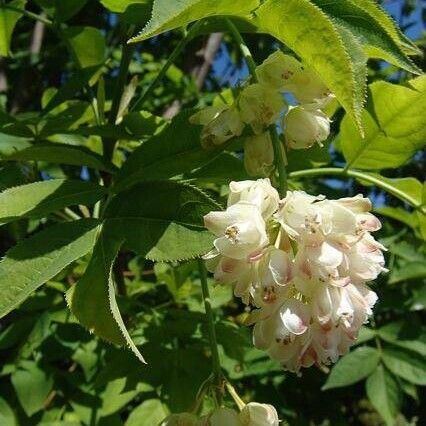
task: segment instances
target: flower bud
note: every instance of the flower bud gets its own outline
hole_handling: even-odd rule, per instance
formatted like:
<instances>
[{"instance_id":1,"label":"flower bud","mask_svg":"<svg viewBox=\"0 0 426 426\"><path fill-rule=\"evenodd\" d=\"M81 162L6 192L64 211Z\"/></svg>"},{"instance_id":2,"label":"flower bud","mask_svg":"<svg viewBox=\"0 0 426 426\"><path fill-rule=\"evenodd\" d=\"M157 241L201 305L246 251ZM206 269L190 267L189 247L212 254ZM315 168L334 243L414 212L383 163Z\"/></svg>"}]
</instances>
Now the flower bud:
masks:
<instances>
[{"instance_id":1,"label":"flower bud","mask_svg":"<svg viewBox=\"0 0 426 426\"><path fill-rule=\"evenodd\" d=\"M201 142L204 148L209 149L218 145L221 145L232 137L241 135L244 126L239 113L235 107L230 107L230 108L221 106L217 107L213 106L202 110L190 117L190 122L193 124L200 124L204 125L201 135Z\"/></svg>"},{"instance_id":2,"label":"flower bud","mask_svg":"<svg viewBox=\"0 0 426 426\"><path fill-rule=\"evenodd\" d=\"M326 115L319 110L312 110L306 109L302 106L291 107L283 120L284 132L288 146L293 149L305 149L311 147L313 144L318 143L322 146L321 142L328 138L330 131L330 121Z\"/></svg>"},{"instance_id":3,"label":"flower bud","mask_svg":"<svg viewBox=\"0 0 426 426\"><path fill-rule=\"evenodd\" d=\"M263 84L268 85L278 90L282 90L288 87L289 84L297 74L303 70L302 64L292 56L286 55L280 51L276 51L267 58L261 65L257 67L256 72L259 82Z\"/></svg>"},{"instance_id":4,"label":"flower bud","mask_svg":"<svg viewBox=\"0 0 426 426\"><path fill-rule=\"evenodd\" d=\"M240 181L239 182L233 181L229 184L230 193L229 194L227 203L228 207L242 201L256 205L265 219L269 218L278 208L279 200L279 196L277 191L271 184L269 178L264 179Z\"/></svg>"},{"instance_id":5,"label":"flower bud","mask_svg":"<svg viewBox=\"0 0 426 426\"><path fill-rule=\"evenodd\" d=\"M262 404L255 402L251 402L245 406L242 410L240 414L240 420L243 426L279 426L279 420L278 415L276 409L272 405L266 404Z\"/></svg>"},{"instance_id":6,"label":"flower bud","mask_svg":"<svg viewBox=\"0 0 426 426\"><path fill-rule=\"evenodd\" d=\"M199 426L200 422L198 418L193 414L189 413L176 413L178 414L173 414L169 416L162 421L159 426Z\"/></svg>"},{"instance_id":7,"label":"flower bud","mask_svg":"<svg viewBox=\"0 0 426 426\"><path fill-rule=\"evenodd\" d=\"M246 138L244 141L244 165L249 176L268 176L273 168L274 159L274 155L272 143L269 133L265 131L265 133Z\"/></svg>"},{"instance_id":8,"label":"flower bud","mask_svg":"<svg viewBox=\"0 0 426 426\"><path fill-rule=\"evenodd\" d=\"M262 133L266 127L275 122L284 106L284 101L281 95L275 90L269 86L257 83L244 88L239 97L239 105L241 118L243 122L250 125L255 133L258 134Z\"/></svg>"},{"instance_id":9,"label":"flower bud","mask_svg":"<svg viewBox=\"0 0 426 426\"><path fill-rule=\"evenodd\" d=\"M303 104L308 103L317 103L316 108L321 108L325 106L332 97L330 91L315 71L306 67L302 72L295 74L287 88L292 92L299 102Z\"/></svg>"},{"instance_id":10,"label":"flower bud","mask_svg":"<svg viewBox=\"0 0 426 426\"><path fill-rule=\"evenodd\" d=\"M211 426L241 426L238 414L235 410L223 407L224 408L219 408L214 411L213 412L210 417L210 421L208 424Z\"/></svg>"}]
</instances>

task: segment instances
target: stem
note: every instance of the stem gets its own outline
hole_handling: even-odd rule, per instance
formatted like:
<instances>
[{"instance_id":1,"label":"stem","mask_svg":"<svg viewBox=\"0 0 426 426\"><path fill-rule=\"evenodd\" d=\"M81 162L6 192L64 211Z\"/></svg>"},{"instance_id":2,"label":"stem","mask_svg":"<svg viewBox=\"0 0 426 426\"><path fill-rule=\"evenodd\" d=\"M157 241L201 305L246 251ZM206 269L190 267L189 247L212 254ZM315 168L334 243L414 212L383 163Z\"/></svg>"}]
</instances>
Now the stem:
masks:
<instances>
[{"instance_id":1,"label":"stem","mask_svg":"<svg viewBox=\"0 0 426 426\"><path fill-rule=\"evenodd\" d=\"M278 170L279 180L279 191L281 196L285 196L287 189L287 176L285 160L285 148L279 138L275 124L274 123L269 126L269 132L271 137L274 153L275 170ZM256 71L256 64L250 51L250 50L244 41L239 31L230 19L225 18L226 23L246 62L249 69L249 71L254 82L258 82Z\"/></svg>"},{"instance_id":2,"label":"stem","mask_svg":"<svg viewBox=\"0 0 426 426\"><path fill-rule=\"evenodd\" d=\"M397 188L374 176L369 174L353 170L346 170L342 168L325 167L324 168L301 170L289 173L289 177L292 178L306 177L322 175L336 175L344 177L347 176L366 181L381 188L390 194L411 205L425 214L426 212L425 207L420 204L413 198Z\"/></svg>"},{"instance_id":3,"label":"stem","mask_svg":"<svg viewBox=\"0 0 426 426\"><path fill-rule=\"evenodd\" d=\"M22 14L23 15L35 20L41 22L46 25L49 26L53 25L53 22L47 18L29 11L12 6L8 5L0 5L0 8L3 9L14 11Z\"/></svg>"},{"instance_id":4,"label":"stem","mask_svg":"<svg viewBox=\"0 0 426 426\"><path fill-rule=\"evenodd\" d=\"M258 81L256 71L256 64L250 51L248 47L244 41L239 31L230 19L226 18L225 17L225 21L233 37L237 44L247 64L250 73L254 81L256 82Z\"/></svg>"},{"instance_id":5,"label":"stem","mask_svg":"<svg viewBox=\"0 0 426 426\"><path fill-rule=\"evenodd\" d=\"M272 124L269 128L269 130L272 142L274 153L275 166L278 171L279 183L279 191L280 195L284 197L287 191L288 187L287 178L287 174L285 162L285 147L281 142L278 135L275 124Z\"/></svg>"},{"instance_id":6,"label":"stem","mask_svg":"<svg viewBox=\"0 0 426 426\"><path fill-rule=\"evenodd\" d=\"M228 382L226 382L226 387L229 393L234 400L240 411L241 410L246 406L244 405L246 405L242 399L241 399L233 386Z\"/></svg>"},{"instance_id":7,"label":"stem","mask_svg":"<svg viewBox=\"0 0 426 426\"><path fill-rule=\"evenodd\" d=\"M198 30L204 21L200 20L193 25L189 30L185 36L177 45L156 77L150 84L147 89L143 92L139 98L133 105L130 109L130 111L138 110L142 109L145 102L155 88L158 84L163 78L169 68L173 63L179 54L181 53L185 46L192 37L197 30Z\"/></svg>"},{"instance_id":8,"label":"stem","mask_svg":"<svg viewBox=\"0 0 426 426\"><path fill-rule=\"evenodd\" d=\"M198 264L203 298L207 321L210 345L212 356L212 367L214 380L213 381L216 386L215 396L219 406L221 405L222 397L222 387L223 381L218 350L213 314L207 280L207 274L203 259L198 259Z\"/></svg>"}]
</instances>

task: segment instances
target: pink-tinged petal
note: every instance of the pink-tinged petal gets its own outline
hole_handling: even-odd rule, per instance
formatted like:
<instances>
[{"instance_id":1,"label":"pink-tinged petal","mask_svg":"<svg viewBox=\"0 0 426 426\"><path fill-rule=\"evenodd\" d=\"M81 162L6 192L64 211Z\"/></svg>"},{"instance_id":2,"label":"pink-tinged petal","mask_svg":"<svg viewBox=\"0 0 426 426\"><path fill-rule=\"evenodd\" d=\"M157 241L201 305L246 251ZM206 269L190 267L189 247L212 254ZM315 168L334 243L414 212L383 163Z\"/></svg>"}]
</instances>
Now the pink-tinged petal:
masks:
<instances>
[{"instance_id":1,"label":"pink-tinged petal","mask_svg":"<svg viewBox=\"0 0 426 426\"><path fill-rule=\"evenodd\" d=\"M309 320L309 312L307 307L297 300L293 299L287 303L281 308L280 313L281 319L284 325L290 333L297 335L303 334L308 328Z\"/></svg>"},{"instance_id":2,"label":"pink-tinged petal","mask_svg":"<svg viewBox=\"0 0 426 426\"><path fill-rule=\"evenodd\" d=\"M269 269L276 284L281 285L287 284L290 279L292 274L291 270L292 268L292 264L290 259L287 253L279 249L275 249L270 252Z\"/></svg>"},{"instance_id":3,"label":"pink-tinged petal","mask_svg":"<svg viewBox=\"0 0 426 426\"><path fill-rule=\"evenodd\" d=\"M362 213L370 211L372 207L371 201L367 198L366 198L361 194L355 195L357 196L343 198L336 200L338 203L344 206L352 211L356 213Z\"/></svg>"},{"instance_id":4,"label":"pink-tinged petal","mask_svg":"<svg viewBox=\"0 0 426 426\"><path fill-rule=\"evenodd\" d=\"M377 231L377 230L381 229L381 223L379 219L372 214L370 213L364 213L366 214L361 214L357 215L357 222L361 229L364 230L371 232Z\"/></svg>"}]
</instances>

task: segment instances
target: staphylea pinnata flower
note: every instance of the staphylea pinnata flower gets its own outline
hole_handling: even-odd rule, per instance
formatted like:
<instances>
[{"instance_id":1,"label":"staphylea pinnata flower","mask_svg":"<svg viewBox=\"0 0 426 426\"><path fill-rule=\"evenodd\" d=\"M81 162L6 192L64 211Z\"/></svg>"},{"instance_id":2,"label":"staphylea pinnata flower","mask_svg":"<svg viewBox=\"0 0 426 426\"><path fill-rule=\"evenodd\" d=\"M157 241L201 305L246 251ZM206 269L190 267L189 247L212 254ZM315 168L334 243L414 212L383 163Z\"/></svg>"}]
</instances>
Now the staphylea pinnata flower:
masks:
<instances>
[{"instance_id":1,"label":"staphylea pinnata flower","mask_svg":"<svg viewBox=\"0 0 426 426\"><path fill-rule=\"evenodd\" d=\"M303 367L328 365L347 352L356 339L361 326L367 321L377 300L376 293L369 288L368 283L385 271L383 253L385 249L370 233L380 229L381 223L371 212L371 202L361 195L329 201L325 196L313 196L301 191L288 191L285 198L281 200L267 178L255 181L231 182L227 209L223 212L212 212L205 216L206 227L218 237L214 242L215 247L207 256L207 266L219 283L233 285L235 295L242 298L243 302L253 308L247 321L254 325L253 338L255 346L268 352L271 357L279 361L285 369L297 372Z\"/></svg>"}]
</instances>

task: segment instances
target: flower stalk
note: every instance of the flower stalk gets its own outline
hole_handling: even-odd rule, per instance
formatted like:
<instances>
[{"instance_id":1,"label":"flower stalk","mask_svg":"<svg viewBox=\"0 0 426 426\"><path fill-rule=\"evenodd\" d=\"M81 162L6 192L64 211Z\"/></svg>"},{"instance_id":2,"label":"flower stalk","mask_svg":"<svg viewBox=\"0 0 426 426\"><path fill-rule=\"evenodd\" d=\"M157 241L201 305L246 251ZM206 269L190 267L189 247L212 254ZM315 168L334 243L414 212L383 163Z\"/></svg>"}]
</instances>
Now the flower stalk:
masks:
<instances>
[{"instance_id":1,"label":"flower stalk","mask_svg":"<svg viewBox=\"0 0 426 426\"><path fill-rule=\"evenodd\" d=\"M204 306L206 315L209 338L212 360L213 380L213 384L215 388L215 397L217 405L220 406L222 401L223 393L223 377L220 364L220 360L218 350L214 320L207 280L207 273L203 259L198 259L198 263Z\"/></svg>"}]
</instances>

